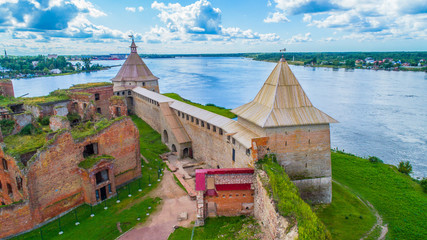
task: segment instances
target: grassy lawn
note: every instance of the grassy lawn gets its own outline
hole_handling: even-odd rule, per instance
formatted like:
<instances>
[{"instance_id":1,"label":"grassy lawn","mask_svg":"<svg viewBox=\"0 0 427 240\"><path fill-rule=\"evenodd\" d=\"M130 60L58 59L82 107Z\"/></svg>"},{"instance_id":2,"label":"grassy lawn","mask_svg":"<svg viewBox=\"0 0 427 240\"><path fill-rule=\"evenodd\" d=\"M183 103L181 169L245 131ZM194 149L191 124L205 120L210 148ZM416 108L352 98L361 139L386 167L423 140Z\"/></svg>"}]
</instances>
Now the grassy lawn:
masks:
<instances>
[{"instance_id":1,"label":"grassy lawn","mask_svg":"<svg viewBox=\"0 0 427 240\"><path fill-rule=\"evenodd\" d=\"M240 240L260 239L260 228L255 219L251 217L241 216L236 217L226 217L208 218L205 222L205 226L195 228L193 239L195 240L216 239L233 239ZM178 228L169 236L168 240L176 240L191 239L192 232L192 228Z\"/></svg>"},{"instance_id":2,"label":"grassy lawn","mask_svg":"<svg viewBox=\"0 0 427 240\"><path fill-rule=\"evenodd\" d=\"M333 195L332 203L327 205L319 205L315 206L315 211L317 215L327 227L331 234L333 239L347 239L345 240L359 239L372 228L371 227L375 224L376 220L375 216L371 210L352 193L344 187L336 183L333 183Z\"/></svg>"},{"instance_id":3,"label":"grassy lawn","mask_svg":"<svg viewBox=\"0 0 427 240\"><path fill-rule=\"evenodd\" d=\"M186 103L200 108L229 118L233 118L237 117L234 113L230 112L230 109L226 109L222 107L216 106L213 104L208 104L204 105L197 103L191 102L190 100L184 99L179 95L175 93L166 93L162 95L164 95L166 96Z\"/></svg>"},{"instance_id":4,"label":"grassy lawn","mask_svg":"<svg viewBox=\"0 0 427 240\"><path fill-rule=\"evenodd\" d=\"M140 134L140 144L141 154L150 161L152 160L159 159L159 154L165 153L170 151L167 146L162 143L160 134L153 129L145 122L136 115L131 116L133 122L135 123L139 130Z\"/></svg>"},{"instance_id":5,"label":"grassy lawn","mask_svg":"<svg viewBox=\"0 0 427 240\"><path fill-rule=\"evenodd\" d=\"M332 174L334 179L352 189L355 193L371 203L378 211L388 225L389 231L387 235L387 239L427 239L427 194L423 192L420 185L407 176L398 172L395 166L378 163L372 163L365 159L338 152L332 152Z\"/></svg>"},{"instance_id":6,"label":"grassy lawn","mask_svg":"<svg viewBox=\"0 0 427 240\"><path fill-rule=\"evenodd\" d=\"M161 199L144 198L145 195L159 184L158 180L158 168L165 168L165 164L159 160L158 155L168 150L161 142L161 136L140 119L132 115L132 119L136 124L140 131L141 149L141 153L147 154L148 164L144 162L142 170L142 177L118 189L118 196L109 199L92 208L86 204L60 218L61 228L64 233L59 236L59 220L54 221L41 227L41 231L44 239L115 239L121 234L117 228L117 223L120 222L123 233L138 224L145 221L148 217L147 213L155 211L157 205L160 203ZM12 239L41 239L40 228ZM80 224L76 227L76 214ZM90 217L92 211L96 216ZM103 209L106 205L108 209ZM128 197L129 192L132 196ZM153 148L149 148L152 144ZM120 203L116 202L120 199Z\"/></svg>"}]
</instances>

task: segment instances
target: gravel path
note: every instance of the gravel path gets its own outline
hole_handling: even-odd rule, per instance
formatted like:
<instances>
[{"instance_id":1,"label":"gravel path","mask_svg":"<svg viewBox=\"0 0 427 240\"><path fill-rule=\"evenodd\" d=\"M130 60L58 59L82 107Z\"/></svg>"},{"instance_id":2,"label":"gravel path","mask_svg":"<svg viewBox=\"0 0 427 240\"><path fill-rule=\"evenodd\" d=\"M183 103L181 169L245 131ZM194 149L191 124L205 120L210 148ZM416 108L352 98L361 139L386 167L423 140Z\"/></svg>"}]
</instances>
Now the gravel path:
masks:
<instances>
[{"instance_id":1,"label":"gravel path","mask_svg":"<svg viewBox=\"0 0 427 240\"><path fill-rule=\"evenodd\" d=\"M120 240L166 240L173 231L176 225L185 227L189 226L191 221L195 221L196 217L196 202L191 200L187 194L176 183L171 172L167 170L165 170L163 179L159 187L152 191L149 195L151 197L158 197L162 198L162 202L157 211L144 223L137 226L119 237ZM188 212L188 220L182 221L178 221L178 215L183 212Z\"/></svg>"}]
</instances>

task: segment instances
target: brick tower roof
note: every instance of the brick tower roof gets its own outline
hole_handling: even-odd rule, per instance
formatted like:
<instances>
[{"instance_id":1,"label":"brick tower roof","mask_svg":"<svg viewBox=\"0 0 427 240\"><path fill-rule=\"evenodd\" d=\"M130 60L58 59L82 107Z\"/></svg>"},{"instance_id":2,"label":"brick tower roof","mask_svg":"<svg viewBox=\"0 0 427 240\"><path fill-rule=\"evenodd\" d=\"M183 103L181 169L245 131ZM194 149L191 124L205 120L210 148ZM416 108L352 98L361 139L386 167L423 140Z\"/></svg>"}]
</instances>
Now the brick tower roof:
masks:
<instances>
[{"instance_id":1,"label":"brick tower roof","mask_svg":"<svg viewBox=\"0 0 427 240\"><path fill-rule=\"evenodd\" d=\"M313 106L296 78L289 67L287 62L282 58L278 63L254 99L250 102L232 110L238 116L262 127L269 127L290 126L315 124L336 123L337 121Z\"/></svg>"},{"instance_id":2,"label":"brick tower roof","mask_svg":"<svg viewBox=\"0 0 427 240\"><path fill-rule=\"evenodd\" d=\"M131 49L131 53L117 74L112 80L113 82L128 81L146 81L156 80L160 79L152 74L152 73L140 57L137 52L137 46L132 38L132 43L130 47Z\"/></svg>"}]
</instances>

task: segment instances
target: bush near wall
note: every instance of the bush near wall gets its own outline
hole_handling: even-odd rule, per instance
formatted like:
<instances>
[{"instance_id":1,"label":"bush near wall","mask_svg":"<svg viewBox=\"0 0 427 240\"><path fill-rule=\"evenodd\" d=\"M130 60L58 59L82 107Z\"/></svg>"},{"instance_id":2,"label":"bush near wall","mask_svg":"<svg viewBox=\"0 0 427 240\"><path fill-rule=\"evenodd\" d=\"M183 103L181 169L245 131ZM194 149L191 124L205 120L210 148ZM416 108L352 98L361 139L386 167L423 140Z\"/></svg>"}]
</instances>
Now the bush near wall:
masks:
<instances>
[{"instance_id":1,"label":"bush near wall","mask_svg":"<svg viewBox=\"0 0 427 240\"><path fill-rule=\"evenodd\" d=\"M314 239L320 240L327 239L332 239L330 234L324 225L311 209L309 205L303 201L300 197L297 187L292 183L282 167L276 161L275 155L271 154L265 156L264 159L259 161L257 166L266 172L268 176L267 190L270 192L270 196L275 200L278 211L281 215L287 218L295 219L298 226L299 239L303 240L305 239L309 240Z\"/></svg>"}]
</instances>

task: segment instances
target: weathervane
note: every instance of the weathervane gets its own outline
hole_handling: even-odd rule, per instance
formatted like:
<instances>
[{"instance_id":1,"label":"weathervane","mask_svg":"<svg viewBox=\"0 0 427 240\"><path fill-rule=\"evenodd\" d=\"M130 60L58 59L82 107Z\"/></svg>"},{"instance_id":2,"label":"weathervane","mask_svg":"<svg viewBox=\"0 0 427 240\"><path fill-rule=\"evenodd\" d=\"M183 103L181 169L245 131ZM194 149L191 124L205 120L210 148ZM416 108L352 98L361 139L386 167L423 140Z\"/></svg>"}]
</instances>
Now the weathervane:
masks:
<instances>
[{"instance_id":1,"label":"weathervane","mask_svg":"<svg viewBox=\"0 0 427 240\"><path fill-rule=\"evenodd\" d=\"M134 40L134 35L132 34L133 35L128 35L132 40L133 42Z\"/></svg>"},{"instance_id":2,"label":"weathervane","mask_svg":"<svg viewBox=\"0 0 427 240\"><path fill-rule=\"evenodd\" d=\"M280 52L286 52L286 48L282 49L280 49ZM282 58L284 61L284 54L282 54L281 60L282 62Z\"/></svg>"}]
</instances>

